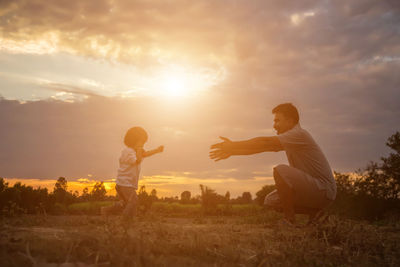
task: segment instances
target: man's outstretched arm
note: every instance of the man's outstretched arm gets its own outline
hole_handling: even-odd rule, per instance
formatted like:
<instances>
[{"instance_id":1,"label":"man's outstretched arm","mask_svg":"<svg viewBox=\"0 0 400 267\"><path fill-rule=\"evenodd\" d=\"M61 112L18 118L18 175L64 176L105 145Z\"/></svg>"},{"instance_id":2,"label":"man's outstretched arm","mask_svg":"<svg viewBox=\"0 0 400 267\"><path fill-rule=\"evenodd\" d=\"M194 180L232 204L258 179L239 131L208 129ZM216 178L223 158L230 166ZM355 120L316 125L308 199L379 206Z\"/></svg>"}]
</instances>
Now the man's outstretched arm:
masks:
<instances>
[{"instance_id":1,"label":"man's outstretched arm","mask_svg":"<svg viewBox=\"0 0 400 267\"><path fill-rule=\"evenodd\" d=\"M210 151L210 158L216 160L216 161L227 158L233 155L249 155L264 152L275 152L283 150L283 147L277 137L273 136L274 137L259 137L247 140L234 142L224 137L219 137L225 142L218 143L211 146L212 151Z\"/></svg>"}]
</instances>

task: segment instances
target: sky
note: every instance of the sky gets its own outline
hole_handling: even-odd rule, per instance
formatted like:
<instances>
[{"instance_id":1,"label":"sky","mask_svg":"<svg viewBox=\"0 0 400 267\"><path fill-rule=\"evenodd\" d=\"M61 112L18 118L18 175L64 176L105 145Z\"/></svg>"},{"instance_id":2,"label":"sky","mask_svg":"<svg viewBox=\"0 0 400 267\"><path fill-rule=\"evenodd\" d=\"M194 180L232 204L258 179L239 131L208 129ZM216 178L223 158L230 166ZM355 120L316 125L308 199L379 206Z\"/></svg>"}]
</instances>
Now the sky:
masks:
<instances>
[{"instance_id":1,"label":"sky","mask_svg":"<svg viewBox=\"0 0 400 267\"><path fill-rule=\"evenodd\" d=\"M132 126L143 126L149 134L147 150L164 144L166 151L144 161L140 183L150 189L155 188L162 196L179 195L184 189L199 194L199 184L204 184L223 194L228 190L234 197L245 191L255 194L263 185L273 183L272 166L288 162L283 152L266 153L214 162L208 158L209 146L218 141L218 135L237 140L273 135L271 110L280 103L291 102L299 108L301 126L309 131L322 148L334 171L351 172L364 167L370 161L378 161L390 152L385 143L388 137L400 129L400 1L342 0L255 1L225 0L218 1L160 0L142 1L120 0L77 1L2 0L0 4L0 176L12 183L19 181L29 184L51 187L59 176L65 176L72 187L80 189L97 181L106 181L110 190L113 186L124 134Z\"/></svg>"}]
</instances>

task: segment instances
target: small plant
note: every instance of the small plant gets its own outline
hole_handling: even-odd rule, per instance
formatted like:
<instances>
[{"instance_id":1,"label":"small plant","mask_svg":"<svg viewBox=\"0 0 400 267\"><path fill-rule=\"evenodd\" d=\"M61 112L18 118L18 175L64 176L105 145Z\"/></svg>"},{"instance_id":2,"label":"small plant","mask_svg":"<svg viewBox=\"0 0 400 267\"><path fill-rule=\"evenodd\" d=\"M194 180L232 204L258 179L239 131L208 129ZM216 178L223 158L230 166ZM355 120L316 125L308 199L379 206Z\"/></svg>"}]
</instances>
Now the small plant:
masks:
<instances>
[{"instance_id":1,"label":"small plant","mask_svg":"<svg viewBox=\"0 0 400 267\"><path fill-rule=\"evenodd\" d=\"M200 183L201 195L201 204L203 211L204 214L216 214L218 202L218 197L216 191L206 186L204 186L201 184Z\"/></svg>"}]
</instances>

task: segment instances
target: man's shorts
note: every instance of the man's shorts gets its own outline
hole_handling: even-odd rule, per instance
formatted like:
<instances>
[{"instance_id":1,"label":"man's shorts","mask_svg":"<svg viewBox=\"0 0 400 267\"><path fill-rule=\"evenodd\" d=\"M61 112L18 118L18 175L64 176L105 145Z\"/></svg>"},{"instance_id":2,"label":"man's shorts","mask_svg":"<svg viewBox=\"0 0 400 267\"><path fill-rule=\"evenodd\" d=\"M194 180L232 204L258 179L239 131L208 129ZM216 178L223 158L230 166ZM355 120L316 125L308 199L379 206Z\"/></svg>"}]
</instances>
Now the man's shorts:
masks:
<instances>
[{"instance_id":1,"label":"man's shorts","mask_svg":"<svg viewBox=\"0 0 400 267\"><path fill-rule=\"evenodd\" d=\"M326 207L333 202L327 198L326 189L320 189L317 185L314 178L300 170L289 166L281 164L274 168L274 172L275 170L293 190L294 194L294 203L295 207L303 208L316 209L322 209ZM277 190L274 190L265 197L264 204L265 205L271 208L277 209L281 209L282 203L279 197Z\"/></svg>"}]
</instances>

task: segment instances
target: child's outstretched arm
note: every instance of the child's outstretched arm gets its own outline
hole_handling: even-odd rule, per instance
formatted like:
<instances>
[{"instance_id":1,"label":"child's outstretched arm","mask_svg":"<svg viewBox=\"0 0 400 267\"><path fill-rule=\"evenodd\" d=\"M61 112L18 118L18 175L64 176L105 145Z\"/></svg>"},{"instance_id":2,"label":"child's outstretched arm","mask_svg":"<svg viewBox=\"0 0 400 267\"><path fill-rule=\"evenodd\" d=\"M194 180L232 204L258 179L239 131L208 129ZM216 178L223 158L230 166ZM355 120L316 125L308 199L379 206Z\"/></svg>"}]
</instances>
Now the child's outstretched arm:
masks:
<instances>
[{"instance_id":1,"label":"child's outstretched arm","mask_svg":"<svg viewBox=\"0 0 400 267\"><path fill-rule=\"evenodd\" d=\"M151 150L147 151L143 150L143 157L148 157L153 155L159 153L163 152L164 148L164 146L159 146L158 148Z\"/></svg>"},{"instance_id":2,"label":"child's outstretched arm","mask_svg":"<svg viewBox=\"0 0 400 267\"><path fill-rule=\"evenodd\" d=\"M139 148L135 148L136 154L136 162L137 164L141 163L142 159L143 161L144 156L144 152L145 152L143 148L144 147L137 147Z\"/></svg>"}]
</instances>

